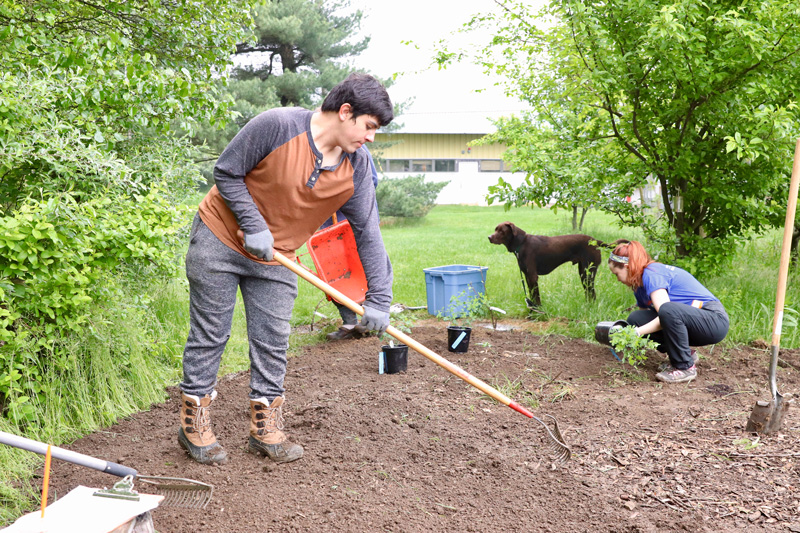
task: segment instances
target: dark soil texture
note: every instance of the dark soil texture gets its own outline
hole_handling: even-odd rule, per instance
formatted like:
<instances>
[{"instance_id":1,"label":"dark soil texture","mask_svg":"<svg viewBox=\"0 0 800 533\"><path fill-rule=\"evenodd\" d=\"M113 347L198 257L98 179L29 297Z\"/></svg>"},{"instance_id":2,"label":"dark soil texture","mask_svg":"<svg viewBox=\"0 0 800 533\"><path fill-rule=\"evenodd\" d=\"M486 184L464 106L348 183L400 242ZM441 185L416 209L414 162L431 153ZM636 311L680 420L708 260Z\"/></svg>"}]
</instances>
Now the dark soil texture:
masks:
<instances>
[{"instance_id":1,"label":"dark soil texture","mask_svg":"<svg viewBox=\"0 0 800 533\"><path fill-rule=\"evenodd\" d=\"M468 353L448 353L445 324L431 320L419 323L410 334L414 339L529 408L536 416L554 415L573 454L568 462L556 465L540 424L492 399L419 354L410 350L407 373L378 375L377 357L381 343L376 337L311 346L290 359L286 382L286 432L306 450L300 461L279 465L247 452L249 374L243 373L221 377L211 417L215 433L231 457L225 466L205 466L192 462L177 444L179 391L171 388L169 401L64 447L136 468L141 474L190 478L215 485L214 497L204 511L160 507L153 512L155 528L162 533L329 531L363 532L488 531L618 532L695 531L715 532L800 531L800 409L790 408L777 435L748 435L743 430L756 400L770 400L768 378L769 346L699 348L698 378L689 384L663 385L653 379L663 358L654 352L640 373L616 361L607 346L534 332L535 322L509 322L506 332L474 325ZM82 467L54 460L49 494L61 496L76 486L111 487L116 478ZM785 395L796 392L800 378L800 353L783 349L777 387Z\"/></svg>"}]
</instances>

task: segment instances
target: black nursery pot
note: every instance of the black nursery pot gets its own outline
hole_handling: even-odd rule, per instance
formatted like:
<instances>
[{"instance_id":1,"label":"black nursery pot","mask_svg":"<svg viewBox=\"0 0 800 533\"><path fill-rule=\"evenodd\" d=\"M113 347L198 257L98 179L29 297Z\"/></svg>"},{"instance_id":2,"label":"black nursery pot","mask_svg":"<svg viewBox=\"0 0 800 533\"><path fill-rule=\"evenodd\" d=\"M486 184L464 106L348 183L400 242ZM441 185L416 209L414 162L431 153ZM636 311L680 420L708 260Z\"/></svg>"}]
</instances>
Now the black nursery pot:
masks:
<instances>
[{"instance_id":1,"label":"black nursery pot","mask_svg":"<svg viewBox=\"0 0 800 533\"><path fill-rule=\"evenodd\" d=\"M617 325L625 327L624 326L628 325L627 321L621 320L615 321L606 321L598 323L595 329L595 337L596 341L602 344L610 346L609 332L611 328Z\"/></svg>"},{"instance_id":2,"label":"black nursery pot","mask_svg":"<svg viewBox=\"0 0 800 533\"><path fill-rule=\"evenodd\" d=\"M393 374L407 371L407 366L408 346L403 344L399 344L394 346L384 345L382 349L385 359L385 372L388 374Z\"/></svg>"},{"instance_id":3,"label":"black nursery pot","mask_svg":"<svg viewBox=\"0 0 800 533\"><path fill-rule=\"evenodd\" d=\"M468 351L469 341L470 340L471 328L467 327L453 326L448 326L447 330L448 332L448 348L449 352L464 353Z\"/></svg>"}]
</instances>

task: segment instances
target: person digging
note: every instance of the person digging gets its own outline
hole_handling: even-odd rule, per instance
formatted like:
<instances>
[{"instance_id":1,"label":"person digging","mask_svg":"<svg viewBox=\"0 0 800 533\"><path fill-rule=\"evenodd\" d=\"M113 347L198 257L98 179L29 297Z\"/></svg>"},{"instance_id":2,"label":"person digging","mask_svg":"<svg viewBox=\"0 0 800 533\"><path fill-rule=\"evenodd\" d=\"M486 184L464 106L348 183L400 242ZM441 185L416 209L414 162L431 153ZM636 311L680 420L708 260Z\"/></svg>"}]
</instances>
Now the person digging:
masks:
<instances>
[{"instance_id":1,"label":"person digging","mask_svg":"<svg viewBox=\"0 0 800 533\"><path fill-rule=\"evenodd\" d=\"M229 456L212 431L210 415L221 357L230 334L237 291L241 291L245 308L251 373L249 451L279 462L295 461L303 456L303 447L289 441L283 430L284 385L291 314L297 292L297 275L273 260L273 249L293 260L295 253L333 212L340 210L350 221L368 284L361 327L382 333L389 324L389 308L392 297L392 267L381 238L375 197L365 144L373 141L376 129L393 121L393 105L381 82L366 74L352 74L328 93L319 111L296 108L275 108L262 113L246 124L223 151L214 168L215 184L200 204L192 224L186 258L186 270L190 291L190 329L184 351L178 442L193 460L207 464L225 464Z\"/></svg>"}]
</instances>

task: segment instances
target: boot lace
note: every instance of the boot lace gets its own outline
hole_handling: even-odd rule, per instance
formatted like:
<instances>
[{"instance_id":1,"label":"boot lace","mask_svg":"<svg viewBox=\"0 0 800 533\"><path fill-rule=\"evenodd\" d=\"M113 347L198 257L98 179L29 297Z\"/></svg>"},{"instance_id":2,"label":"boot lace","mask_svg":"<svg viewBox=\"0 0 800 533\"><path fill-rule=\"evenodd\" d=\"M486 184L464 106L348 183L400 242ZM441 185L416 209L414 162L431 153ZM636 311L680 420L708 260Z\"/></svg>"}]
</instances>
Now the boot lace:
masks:
<instances>
[{"instance_id":1,"label":"boot lace","mask_svg":"<svg viewBox=\"0 0 800 533\"><path fill-rule=\"evenodd\" d=\"M284 428L284 418L282 412L282 406L276 407L271 407L267 406L264 410L266 411L265 427L264 429L268 432L282 431Z\"/></svg>"},{"instance_id":2,"label":"boot lace","mask_svg":"<svg viewBox=\"0 0 800 533\"><path fill-rule=\"evenodd\" d=\"M196 414L193 420L192 426L195 431L201 436L205 433L210 431L211 420L210 419L210 407L196 406Z\"/></svg>"}]
</instances>

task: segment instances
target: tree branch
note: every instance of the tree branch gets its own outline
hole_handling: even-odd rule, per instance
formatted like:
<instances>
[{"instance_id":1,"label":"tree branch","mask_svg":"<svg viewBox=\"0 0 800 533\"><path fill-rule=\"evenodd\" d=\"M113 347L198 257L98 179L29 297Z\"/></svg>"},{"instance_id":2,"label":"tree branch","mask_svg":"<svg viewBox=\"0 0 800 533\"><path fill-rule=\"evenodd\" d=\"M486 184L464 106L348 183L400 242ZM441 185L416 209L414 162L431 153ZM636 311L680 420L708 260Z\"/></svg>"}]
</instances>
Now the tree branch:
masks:
<instances>
[{"instance_id":1,"label":"tree branch","mask_svg":"<svg viewBox=\"0 0 800 533\"><path fill-rule=\"evenodd\" d=\"M514 12L503 2L499 0L494 0L494 2L509 14L513 18L518 20L530 30L535 30L537 29L535 25L522 18L519 14Z\"/></svg>"}]
</instances>

